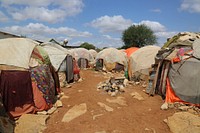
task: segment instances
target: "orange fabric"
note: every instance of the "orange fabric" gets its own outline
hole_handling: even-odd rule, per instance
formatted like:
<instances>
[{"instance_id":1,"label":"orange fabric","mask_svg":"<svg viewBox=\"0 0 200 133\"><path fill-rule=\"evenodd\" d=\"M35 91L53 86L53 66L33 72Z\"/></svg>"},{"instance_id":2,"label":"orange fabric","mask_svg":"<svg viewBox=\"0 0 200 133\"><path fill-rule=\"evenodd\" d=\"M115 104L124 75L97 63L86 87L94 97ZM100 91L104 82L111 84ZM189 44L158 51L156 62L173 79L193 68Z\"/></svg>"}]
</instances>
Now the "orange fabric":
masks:
<instances>
[{"instance_id":1,"label":"orange fabric","mask_svg":"<svg viewBox=\"0 0 200 133\"><path fill-rule=\"evenodd\" d=\"M172 89L170 85L169 77L168 79L167 77L166 84L167 84L166 89L166 95L165 102L170 103L178 102L186 104L190 104L191 105L200 107L200 104L194 104L187 102L186 102L182 100L177 96L176 95L175 93Z\"/></svg>"},{"instance_id":2,"label":"orange fabric","mask_svg":"<svg viewBox=\"0 0 200 133\"><path fill-rule=\"evenodd\" d=\"M125 50L125 51L128 57L130 57L131 54L135 52L135 51L139 49L140 48L135 47L131 47Z\"/></svg>"},{"instance_id":3,"label":"orange fabric","mask_svg":"<svg viewBox=\"0 0 200 133\"><path fill-rule=\"evenodd\" d=\"M36 112L35 107L33 105L29 104L25 104L25 105L22 106L24 107L14 107L16 108L12 111L9 111L8 113L11 119L18 119L21 115L30 113L33 114Z\"/></svg>"},{"instance_id":4,"label":"orange fabric","mask_svg":"<svg viewBox=\"0 0 200 133\"><path fill-rule=\"evenodd\" d=\"M33 98L37 112L38 111L39 111L47 110L51 107L49 106L48 105L43 97L43 96L42 92L38 89L37 84L34 82L32 82L33 94Z\"/></svg>"}]
</instances>

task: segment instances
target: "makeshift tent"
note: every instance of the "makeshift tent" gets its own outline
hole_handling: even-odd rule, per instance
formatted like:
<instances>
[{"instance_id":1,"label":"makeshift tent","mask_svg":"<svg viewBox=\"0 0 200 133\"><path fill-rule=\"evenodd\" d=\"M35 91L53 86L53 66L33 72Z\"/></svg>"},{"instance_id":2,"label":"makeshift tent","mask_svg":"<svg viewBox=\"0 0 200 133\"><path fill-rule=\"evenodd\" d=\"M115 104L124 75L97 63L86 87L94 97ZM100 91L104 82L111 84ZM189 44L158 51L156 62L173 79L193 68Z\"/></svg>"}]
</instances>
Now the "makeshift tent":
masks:
<instances>
[{"instance_id":1,"label":"makeshift tent","mask_svg":"<svg viewBox=\"0 0 200 133\"><path fill-rule=\"evenodd\" d=\"M155 77L153 81L151 86L147 86L150 88L148 94L149 92L152 96L154 93L159 94L160 94L167 103L182 102L182 103L193 104L199 106L200 106L200 88L199 81L200 69L196 69L200 67L200 38L200 34L196 33L191 33L185 32L187 33L180 33L168 40L163 47L158 53L156 57L158 63L154 65L158 67L154 68L157 70L153 77Z\"/></svg>"},{"instance_id":2,"label":"makeshift tent","mask_svg":"<svg viewBox=\"0 0 200 133\"><path fill-rule=\"evenodd\" d=\"M122 52L115 48L108 48L104 49L97 54L96 59L96 70L99 70L98 66L99 67L101 66L100 70L104 66L107 71L118 70L126 70L127 68L127 60L126 55Z\"/></svg>"},{"instance_id":3,"label":"makeshift tent","mask_svg":"<svg viewBox=\"0 0 200 133\"><path fill-rule=\"evenodd\" d=\"M130 80L134 75L140 76L140 74L147 75L149 75L149 68L151 68L151 65L155 63L155 57L157 53L160 48L161 47L155 46L148 45L148 46L143 47L137 50L132 54L131 55L129 59L129 66L128 71Z\"/></svg>"},{"instance_id":4,"label":"makeshift tent","mask_svg":"<svg viewBox=\"0 0 200 133\"><path fill-rule=\"evenodd\" d=\"M128 57L130 57L132 53L133 53L140 48L136 47L131 47L127 49L126 48L125 53L126 53Z\"/></svg>"},{"instance_id":5,"label":"makeshift tent","mask_svg":"<svg viewBox=\"0 0 200 133\"><path fill-rule=\"evenodd\" d=\"M67 81L68 83L73 80L74 76L73 71L73 59L72 55L70 51L55 43L50 42L47 42L40 44L48 54L50 58L51 62L55 69L55 70L57 73L60 72L59 75L62 75L63 71L65 75L64 74L65 79L61 80L63 81L60 80L60 82L64 82ZM63 78L59 78L61 79L62 79Z\"/></svg>"},{"instance_id":6,"label":"makeshift tent","mask_svg":"<svg viewBox=\"0 0 200 133\"><path fill-rule=\"evenodd\" d=\"M90 49L89 51L90 53L93 57L95 59L97 55L97 51L93 49Z\"/></svg>"},{"instance_id":7,"label":"makeshift tent","mask_svg":"<svg viewBox=\"0 0 200 133\"><path fill-rule=\"evenodd\" d=\"M74 49L70 49L70 53L71 51L72 53L75 57L76 62L77 60L78 65L81 69L84 68L86 68L91 67L89 65L94 63L94 57L92 55L87 49L83 48L76 48Z\"/></svg>"},{"instance_id":8,"label":"makeshift tent","mask_svg":"<svg viewBox=\"0 0 200 133\"><path fill-rule=\"evenodd\" d=\"M29 67L29 63L30 57L35 46L39 44L37 42L30 39L20 38L8 38L6 39L0 39L0 64L20 67L28 69Z\"/></svg>"},{"instance_id":9,"label":"makeshift tent","mask_svg":"<svg viewBox=\"0 0 200 133\"><path fill-rule=\"evenodd\" d=\"M0 60L0 94L2 98L4 106L10 117L15 118L20 116L26 113L34 113L39 110L47 110L53 105L52 101L54 101L53 97L55 98L60 84L57 84L54 71L50 65L51 65L50 61L48 56L42 48L38 46L37 47L38 43L32 40L24 38L12 38L8 39L0 39L0 54L2 58ZM38 69L44 64L46 67L46 69ZM48 102L44 100L47 96L51 102L46 103ZM52 93L45 93L44 88L48 92L54 92ZM51 81L52 86L47 85ZM37 68L39 71L32 71ZM38 76L39 74L43 74L42 76ZM3 51L4 55L1 55ZM41 86L46 86L45 88ZM41 100L43 98L44 102ZM41 108L41 104L43 107ZM43 106L45 103L45 107Z\"/></svg>"},{"instance_id":10,"label":"makeshift tent","mask_svg":"<svg viewBox=\"0 0 200 133\"><path fill-rule=\"evenodd\" d=\"M71 53L66 49L61 46L60 46L57 44L50 42L46 42L41 44L40 44L43 48L48 54L52 64L54 67L56 72L57 71L58 71L62 63L66 57L67 55L71 55Z\"/></svg>"}]
</instances>

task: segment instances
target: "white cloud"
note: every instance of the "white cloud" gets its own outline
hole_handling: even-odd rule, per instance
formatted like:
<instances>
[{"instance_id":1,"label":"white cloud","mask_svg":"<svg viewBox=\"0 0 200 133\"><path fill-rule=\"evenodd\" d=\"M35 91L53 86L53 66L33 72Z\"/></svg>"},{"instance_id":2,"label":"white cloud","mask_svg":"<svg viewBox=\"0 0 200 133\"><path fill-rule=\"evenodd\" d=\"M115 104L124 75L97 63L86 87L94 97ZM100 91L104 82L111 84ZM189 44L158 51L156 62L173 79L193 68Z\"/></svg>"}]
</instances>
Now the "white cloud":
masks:
<instances>
[{"instance_id":1,"label":"white cloud","mask_svg":"<svg viewBox=\"0 0 200 133\"><path fill-rule=\"evenodd\" d=\"M6 7L7 12L16 20L20 21L28 19L32 19L34 20L48 22L53 23L61 21L70 16L74 16L82 12L82 9L84 5L82 1L83 0L55 0L34 0L30 1L26 0L2 0L2 5L0 6Z\"/></svg>"},{"instance_id":2,"label":"white cloud","mask_svg":"<svg viewBox=\"0 0 200 133\"><path fill-rule=\"evenodd\" d=\"M37 8L39 7L26 7L25 9L18 12L12 13L13 18L16 20L23 21L21 20L29 19L29 18L42 21L46 21L49 22L54 23L58 21L62 21L65 18L66 14L64 10L56 9L55 10L51 10L41 7Z\"/></svg>"},{"instance_id":3,"label":"white cloud","mask_svg":"<svg viewBox=\"0 0 200 133\"><path fill-rule=\"evenodd\" d=\"M161 32L166 31L166 30L165 26L164 26L158 22L154 21L145 20L143 21L142 21L138 24L144 24L149 27L155 32Z\"/></svg>"},{"instance_id":4,"label":"white cloud","mask_svg":"<svg viewBox=\"0 0 200 133\"><path fill-rule=\"evenodd\" d=\"M0 11L0 22L7 22L9 19L4 13Z\"/></svg>"},{"instance_id":5,"label":"white cloud","mask_svg":"<svg viewBox=\"0 0 200 133\"><path fill-rule=\"evenodd\" d=\"M111 16L113 17L107 16L103 16L94 20L90 23L92 27L96 28L100 30L100 32L104 33L109 32L121 32L127 28L132 24L132 21L128 19L123 18L123 16L119 15L117 16Z\"/></svg>"},{"instance_id":6,"label":"white cloud","mask_svg":"<svg viewBox=\"0 0 200 133\"><path fill-rule=\"evenodd\" d=\"M180 8L182 9L180 10L190 11L188 12L195 13L200 13L200 0L183 0L183 1Z\"/></svg>"},{"instance_id":7,"label":"white cloud","mask_svg":"<svg viewBox=\"0 0 200 133\"><path fill-rule=\"evenodd\" d=\"M46 39L44 40L51 38L56 38L54 37L60 38L61 35L63 39L64 37L62 36L65 36L69 38L85 37L89 37L93 35L92 34L88 32L84 32L78 31L76 29L65 27L51 28L47 26L40 23L29 23L28 25L24 26L14 26L2 28L2 30L16 34L20 35L24 35L31 38L36 39Z\"/></svg>"}]
</instances>

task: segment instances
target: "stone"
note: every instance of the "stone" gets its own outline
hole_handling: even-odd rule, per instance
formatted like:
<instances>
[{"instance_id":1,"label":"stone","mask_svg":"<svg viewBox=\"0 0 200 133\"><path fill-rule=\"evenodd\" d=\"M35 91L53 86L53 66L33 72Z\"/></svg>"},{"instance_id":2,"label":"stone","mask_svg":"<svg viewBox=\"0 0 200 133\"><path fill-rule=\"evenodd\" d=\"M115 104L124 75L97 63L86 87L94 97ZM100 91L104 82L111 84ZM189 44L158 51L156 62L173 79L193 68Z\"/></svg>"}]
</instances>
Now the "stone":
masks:
<instances>
[{"instance_id":1,"label":"stone","mask_svg":"<svg viewBox=\"0 0 200 133\"><path fill-rule=\"evenodd\" d=\"M165 122L167 124L169 122L167 121L169 120L165 119L162 121Z\"/></svg>"},{"instance_id":2,"label":"stone","mask_svg":"<svg viewBox=\"0 0 200 133\"><path fill-rule=\"evenodd\" d=\"M161 109L163 110L167 110L168 108L168 103L166 101L163 105L162 103Z\"/></svg>"},{"instance_id":3,"label":"stone","mask_svg":"<svg viewBox=\"0 0 200 133\"><path fill-rule=\"evenodd\" d=\"M70 97L65 95L60 98L61 100L64 99L70 99L68 98Z\"/></svg>"},{"instance_id":4,"label":"stone","mask_svg":"<svg viewBox=\"0 0 200 133\"><path fill-rule=\"evenodd\" d=\"M78 90L78 92L82 92L84 90Z\"/></svg>"},{"instance_id":5,"label":"stone","mask_svg":"<svg viewBox=\"0 0 200 133\"><path fill-rule=\"evenodd\" d=\"M131 95L132 97L136 99L142 101L140 100L144 100L144 99L140 94L136 92L132 92Z\"/></svg>"},{"instance_id":6,"label":"stone","mask_svg":"<svg viewBox=\"0 0 200 133\"><path fill-rule=\"evenodd\" d=\"M53 107L48 110L47 113L48 114L50 115L54 113L57 109L57 108L53 106Z\"/></svg>"},{"instance_id":7,"label":"stone","mask_svg":"<svg viewBox=\"0 0 200 133\"><path fill-rule=\"evenodd\" d=\"M111 112L114 110L114 109L110 107L103 103L99 102L97 104L101 107L103 107L106 111Z\"/></svg>"},{"instance_id":8,"label":"stone","mask_svg":"<svg viewBox=\"0 0 200 133\"><path fill-rule=\"evenodd\" d=\"M111 96L114 97L116 96L116 92L111 92Z\"/></svg>"},{"instance_id":9,"label":"stone","mask_svg":"<svg viewBox=\"0 0 200 133\"><path fill-rule=\"evenodd\" d=\"M139 82L135 82L136 85L139 85L141 83Z\"/></svg>"},{"instance_id":10,"label":"stone","mask_svg":"<svg viewBox=\"0 0 200 133\"><path fill-rule=\"evenodd\" d=\"M63 122L69 122L78 117L86 113L87 111L87 107L86 103L83 103L81 104L73 106L70 110L69 108L68 112L63 116L62 121Z\"/></svg>"},{"instance_id":11,"label":"stone","mask_svg":"<svg viewBox=\"0 0 200 133\"><path fill-rule=\"evenodd\" d=\"M110 103L114 103L118 104L122 106L128 106L125 100L124 99L126 98L122 97L118 97L115 99L108 99L107 97L106 101Z\"/></svg>"},{"instance_id":12,"label":"stone","mask_svg":"<svg viewBox=\"0 0 200 133\"><path fill-rule=\"evenodd\" d=\"M124 79L123 84L125 87L128 85L128 79Z\"/></svg>"},{"instance_id":13,"label":"stone","mask_svg":"<svg viewBox=\"0 0 200 133\"><path fill-rule=\"evenodd\" d=\"M58 108L63 106L63 105L61 100L57 100L55 104L56 107Z\"/></svg>"},{"instance_id":14,"label":"stone","mask_svg":"<svg viewBox=\"0 0 200 133\"><path fill-rule=\"evenodd\" d=\"M174 114L173 115L173 116L168 117L168 121L167 123L169 127L171 132L174 133L199 133L200 131L200 117L197 115L192 114L187 112L179 112Z\"/></svg>"},{"instance_id":15,"label":"stone","mask_svg":"<svg viewBox=\"0 0 200 133\"><path fill-rule=\"evenodd\" d=\"M181 106L177 108L182 111L186 111L191 107L187 106Z\"/></svg>"},{"instance_id":16,"label":"stone","mask_svg":"<svg viewBox=\"0 0 200 133\"><path fill-rule=\"evenodd\" d=\"M81 77L78 81L78 82L82 82L83 80Z\"/></svg>"},{"instance_id":17,"label":"stone","mask_svg":"<svg viewBox=\"0 0 200 133\"><path fill-rule=\"evenodd\" d=\"M143 83L142 87L145 88L148 86L144 84Z\"/></svg>"},{"instance_id":18,"label":"stone","mask_svg":"<svg viewBox=\"0 0 200 133\"><path fill-rule=\"evenodd\" d=\"M40 115L47 115L48 114L47 111L38 111L37 114Z\"/></svg>"},{"instance_id":19,"label":"stone","mask_svg":"<svg viewBox=\"0 0 200 133\"><path fill-rule=\"evenodd\" d=\"M18 133L35 133L42 132L46 127L46 122L49 117L49 115L42 115L28 114L24 114L19 118L18 123L17 125L16 123L15 132Z\"/></svg>"},{"instance_id":20,"label":"stone","mask_svg":"<svg viewBox=\"0 0 200 133\"><path fill-rule=\"evenodd\" d=\"M171 109L174 108L174 104L172 103L168 103L168 107Z\"/></svg>"},{"instance_id":21,"label":"stone","mask_svg":"<svg viewBox=\"0 0 200 133\"><path fill-rule=\"evenodd\" d=\"M98 114L93 116L93 120L94 120L98 117L102 116L104 114Z\"/></svg>"},{"instance_id":22,"label":"stone","mask_svg":"<svg viewBox=\"0 0 200 133\"><path fill-rule=\"evenodd\" d=\"M193 109L192 110L191 108L187 110L188 112L194 114L198 114L198 112Z\"/></svg>"}]
</instances>

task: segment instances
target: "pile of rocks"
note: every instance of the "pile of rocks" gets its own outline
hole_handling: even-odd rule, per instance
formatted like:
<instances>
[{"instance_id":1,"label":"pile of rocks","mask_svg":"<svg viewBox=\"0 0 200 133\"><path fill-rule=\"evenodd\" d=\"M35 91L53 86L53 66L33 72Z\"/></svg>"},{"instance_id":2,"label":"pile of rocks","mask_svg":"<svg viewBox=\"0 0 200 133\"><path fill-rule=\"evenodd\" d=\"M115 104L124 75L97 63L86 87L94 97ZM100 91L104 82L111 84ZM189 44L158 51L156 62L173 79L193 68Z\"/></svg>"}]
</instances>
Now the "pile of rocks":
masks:
<instances>
[{"instance_id":1,"label":"pile of rocks","mask_svg":"<svg viewBox=\"0 0 200 133\"><path fill-rule=\"evenodd\" d=\"M103 90L107 92L108 92L109 95L114 96L115 96L119 93L125 92L125 87L127 86L128 82L128 80L124 77L120 77L114 78L116 77L111 77L111 78L103 82L100 82L97 86L97 90L100 91L98 90Z\"/></svg>"}]
</instances>

